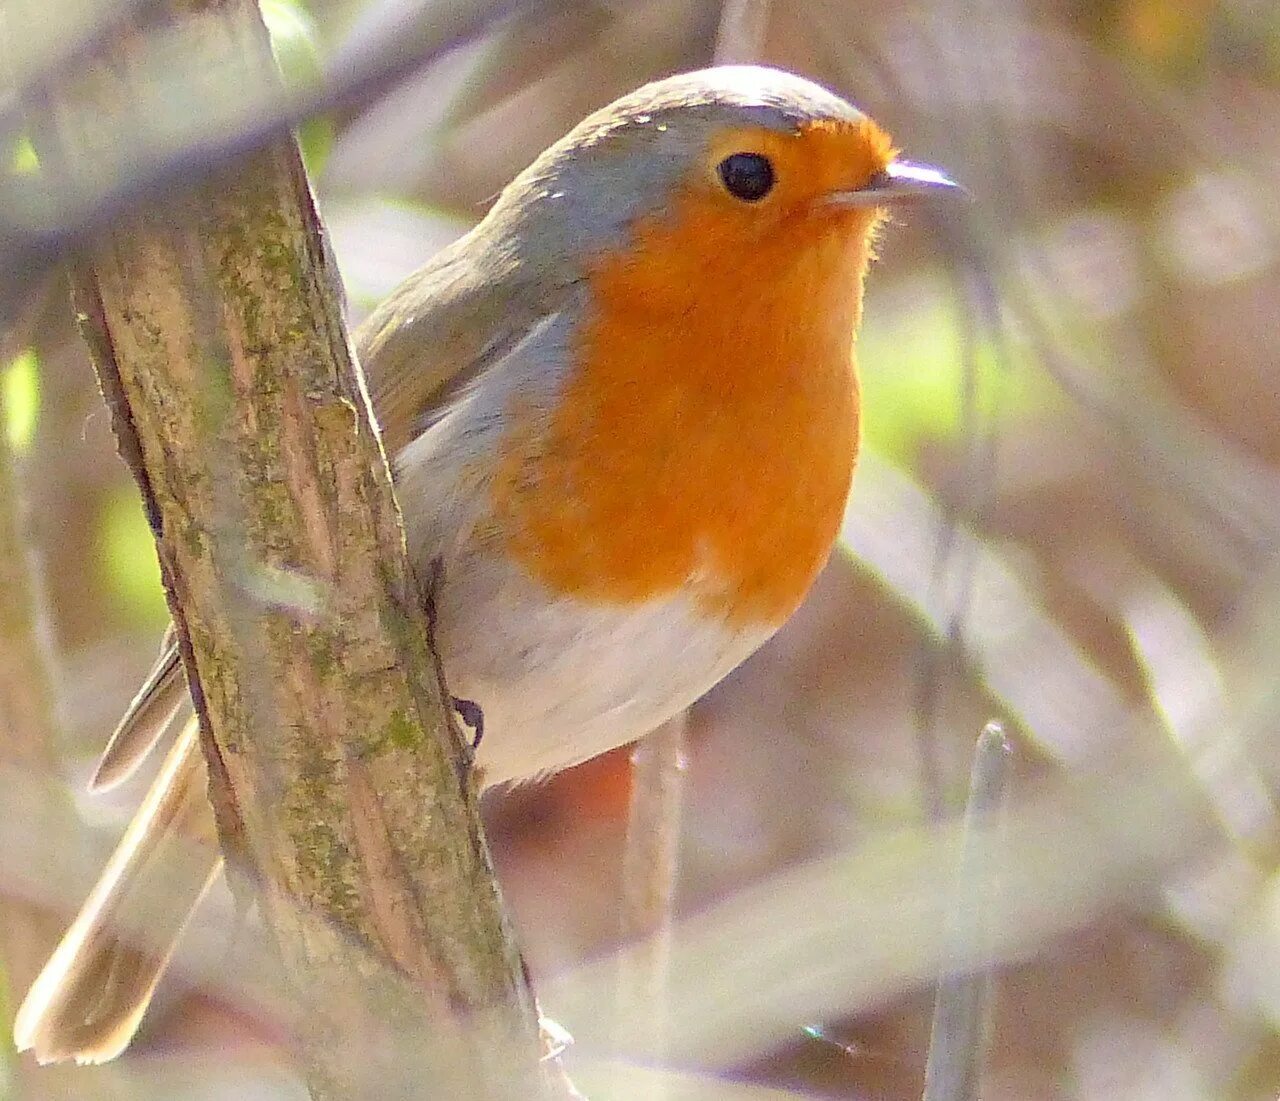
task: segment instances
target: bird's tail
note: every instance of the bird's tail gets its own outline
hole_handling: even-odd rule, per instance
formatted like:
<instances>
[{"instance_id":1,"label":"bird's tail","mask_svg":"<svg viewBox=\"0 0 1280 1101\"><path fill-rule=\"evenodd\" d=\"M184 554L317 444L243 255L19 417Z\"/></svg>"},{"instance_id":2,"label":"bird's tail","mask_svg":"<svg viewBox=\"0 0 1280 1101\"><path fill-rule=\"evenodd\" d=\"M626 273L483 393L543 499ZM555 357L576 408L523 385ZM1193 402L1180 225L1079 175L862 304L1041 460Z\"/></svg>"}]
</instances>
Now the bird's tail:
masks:
<instances>
[{"instance_id":1,"label":"bird's tail","mask_svg":"<svg viewBox=\"0 0 1280 1101\"><path fill-rule=\"evenodd\" d=\"M117 1056L130 1042L189 916L222 867L195 719L190 719L183 728L141 806L86 903L24 999L15 1020L14 1039L19 1050L31 1050L41 1063L69 1060L97 1064Z\"/></svg>"}]
</instances>

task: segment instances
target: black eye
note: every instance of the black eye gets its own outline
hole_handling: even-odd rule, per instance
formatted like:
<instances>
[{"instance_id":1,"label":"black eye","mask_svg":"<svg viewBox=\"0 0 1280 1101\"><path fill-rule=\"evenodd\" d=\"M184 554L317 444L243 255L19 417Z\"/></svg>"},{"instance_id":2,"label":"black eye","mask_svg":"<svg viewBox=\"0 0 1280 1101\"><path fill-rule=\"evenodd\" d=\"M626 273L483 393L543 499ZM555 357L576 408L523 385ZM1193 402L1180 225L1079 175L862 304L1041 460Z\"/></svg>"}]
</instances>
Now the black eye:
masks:
<instances>
[{"instance_id":1,"label":"black eye","mask_svg":"<svg viewBox=\"0 0 1280 1101\"><path fill-rule=\"evenodd\" d=\"M754 153L735 153L725 158L718 166L719 177L731 195L746 202L755 202L763 198L773 187L775 180L772 164L766 156Z\"/></svg>"}]
</instances>

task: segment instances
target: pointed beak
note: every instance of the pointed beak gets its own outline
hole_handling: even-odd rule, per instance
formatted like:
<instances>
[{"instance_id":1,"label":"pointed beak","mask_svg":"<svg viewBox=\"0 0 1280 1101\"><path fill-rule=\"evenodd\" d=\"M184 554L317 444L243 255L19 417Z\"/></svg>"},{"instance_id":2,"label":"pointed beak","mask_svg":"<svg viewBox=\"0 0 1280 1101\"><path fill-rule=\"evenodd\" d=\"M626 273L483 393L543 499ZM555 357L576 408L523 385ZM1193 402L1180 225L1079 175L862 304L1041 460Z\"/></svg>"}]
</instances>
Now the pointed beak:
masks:
<instances>
[{"instance_id":1,"label":"pointed beak","mask_svg":"<svg viewBox=\"0 0 1280 1101\"><path fill-rule=\"evenodd\" d=\"M922 200L968 197L969 192L937 168L904 161L895 161L876 174L862 187L856 190L833 192L828 201L833 205L844 207L875 207Z\"/></svg>"}]
</instances>

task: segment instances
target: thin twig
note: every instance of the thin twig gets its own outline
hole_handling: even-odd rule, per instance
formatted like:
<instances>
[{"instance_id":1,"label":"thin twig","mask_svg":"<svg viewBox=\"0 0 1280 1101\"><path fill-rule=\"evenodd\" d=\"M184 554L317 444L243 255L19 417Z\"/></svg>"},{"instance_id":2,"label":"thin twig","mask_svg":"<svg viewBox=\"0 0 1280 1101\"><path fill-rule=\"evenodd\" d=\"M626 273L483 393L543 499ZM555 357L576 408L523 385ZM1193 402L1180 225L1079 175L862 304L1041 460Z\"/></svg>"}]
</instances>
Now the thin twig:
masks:
<instances>
[{"instance_id":1,"label":"thin twig","mask_svg":"<svg viewBox=\"0 0 1280 1101\"><path fill-rule=\"evenodd\" d=\"M626 1033L615 1038L623 1051L639 1040L648 1051L662 1052L665 1048L667 984L684 787L686 715L680 714L640 741L632 753L632 793L623 868L623 893L620 928L623 941L636 943L635 951L624 957L618 976L617 1020Z\"/></svg>"},{"instance_id":2,"label":"thin twig","mask_svg":"<svg viewBox=\"0 0 1280 1101\"><path fill-rule=\"evenodd\" d=\"M746 63L759 61L762 55L770 5L768 0L723 0L714 53L716 64Z\"/></svg>"},{"instance_id":3,"label":"thin twig","mask_svg":"<svg viewBox=\"0 0 1280 1101\"><path fill-rule=\"evenodd\" d=\"M977 1101L987 1046L993 974L989 941L993 923L992 826L998 823L1007 802L1010 774L1011 746L1000 723L990 722L979 737L973 759L963 844L950 923L946 970L939 983L925 1078L924 1101Z\"/></svg>"},{"instance_id":4,"label":"thin twig","mask_svg":"<svg viewBox=\"0 0 1280 1101\"><path fill-rule=\"evenodd\" d=\"M633 788L624 871L623 927L628 934L644 936L657 931L669 920L678 858L678 836L682 805L686 718L683 714L672 719L637 744L632 756Z\"/></svg>"},{"instance_id":5,"label":"thin twig","mask_svg":"<svg viewBox=\"0 0 1280 1101\"><path fill-rule=\"evenodd\" d=\"M939 718L944 691L964 664L967 626L972 599L977 561L960 535L960 524L973 521L988 504L996 483L999 438L999 402L991 399L983 408L980 360L980 333L987 332L1003 377L1011 373L1008 337L1000 310L982 309L986 302L980 291L991 279L983 252L964 244L974 236L968 210L933 211L928 214L928 227L946 260L953 286L962 363L959 409L963 455L941 496L931 581L931 600L937 603L937 614L947 625L942 639L922 637L917 668L913 715L920 755L922 791L928 820L939 823L946 814L946 774ZM1001 379L991 381L998 397Z\"/></svg>"},{"instance_id":6,"label":"thin twig","mask_svg":"<svg viewBox=\"0 0 1280 1101\"><path fill-rule=\"evenodd\" d=\"M631 757L633 777L627 847L624 859L624 885L622 920L624 936L646 936L657 932L669 921L678 857L678 837L682 798L686 718L683 714L672 719L638 743Z\"/></svg>"}]
</instances>

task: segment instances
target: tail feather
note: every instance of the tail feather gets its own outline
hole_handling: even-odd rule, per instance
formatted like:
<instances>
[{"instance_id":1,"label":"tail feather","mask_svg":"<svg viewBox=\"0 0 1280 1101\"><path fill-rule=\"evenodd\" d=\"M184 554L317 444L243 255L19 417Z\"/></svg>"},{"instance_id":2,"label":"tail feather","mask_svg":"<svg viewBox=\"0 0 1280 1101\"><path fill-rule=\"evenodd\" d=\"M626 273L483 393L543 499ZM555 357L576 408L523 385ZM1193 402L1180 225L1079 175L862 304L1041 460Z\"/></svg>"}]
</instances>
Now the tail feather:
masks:
<instances>
[{"instance_id":1,"label":"tail feather","mask_svg":"<svg viewBox=\"0 0 1280 1101\"><path fill-rule=\"evenodd\" d=\"M193 718L186 725L85 905L26 996L14 1023L14 1039L18 1050L32 1050L41 1063L71 1060L81 1063L101 1063L118 1055L131 1040L189 916L220 870L222 863L206 787L204 762L197 743L198 728Z\"/></svg>"},{"instance_id":2,"label":"tail feather","mask_svg":"<svg viewBox=\"0 0 1280 1101\"><path fill-rule=\"evenodd\" d=\"M171 628L166 631L158 659L110 738L89 785L91 791L107 790L129 778L186 708L189 696L177 646Z\"/></svg>"}]
</instances>

